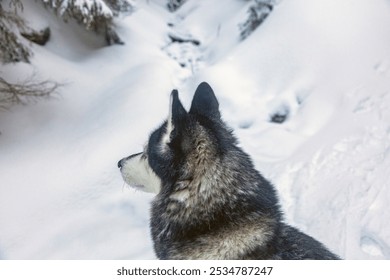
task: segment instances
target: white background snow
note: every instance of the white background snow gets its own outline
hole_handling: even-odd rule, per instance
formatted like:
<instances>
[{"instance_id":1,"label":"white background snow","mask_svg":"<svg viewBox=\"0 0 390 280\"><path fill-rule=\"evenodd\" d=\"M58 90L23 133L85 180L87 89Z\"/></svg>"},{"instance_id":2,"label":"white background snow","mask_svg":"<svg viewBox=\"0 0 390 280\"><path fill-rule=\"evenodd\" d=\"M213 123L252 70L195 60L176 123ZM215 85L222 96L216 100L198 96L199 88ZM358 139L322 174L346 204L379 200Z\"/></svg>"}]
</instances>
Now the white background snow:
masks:
<instances>
[{"instance_id":1,"label":"white background snow","mask_svg":"<svg viewBox=\"0 0 390 280\"><path fill-rule=\"evenodd\" d=\"M119 159L141 150L150 132L167 117L170 90L177 88L184 104L188 107L197 84L203 80L210 83L219 99L223 118L235 131L242 147L250 154L261 173L274 183L279 193L286 220L326 244L332 251L347 259L390 259L390 0L281 0L266 21L246 40L240 42L238 25L246 20L250 2L241 0L189 0L175 13L168 12L163 0L137 0L134 14L117 20L118 33L126 45L105 47L99 39L70 24L65 24L33 1L25 1L24 17L37 29L50 25L52 33L51 39L45 47L33 45L34 55L30 64L1 65L2 76L13 81L23 80L35 72L40 78L57 80L65 85L53 99L0 112L0 259L155 259L148 227L150 201L154 195L137 192L124 185L116 164ZM199 40L200 46L170 43L168 34L178 34ZM268 121L274 113L289 111L287 120L280 124Z\"/></svg>"}]
</instances>

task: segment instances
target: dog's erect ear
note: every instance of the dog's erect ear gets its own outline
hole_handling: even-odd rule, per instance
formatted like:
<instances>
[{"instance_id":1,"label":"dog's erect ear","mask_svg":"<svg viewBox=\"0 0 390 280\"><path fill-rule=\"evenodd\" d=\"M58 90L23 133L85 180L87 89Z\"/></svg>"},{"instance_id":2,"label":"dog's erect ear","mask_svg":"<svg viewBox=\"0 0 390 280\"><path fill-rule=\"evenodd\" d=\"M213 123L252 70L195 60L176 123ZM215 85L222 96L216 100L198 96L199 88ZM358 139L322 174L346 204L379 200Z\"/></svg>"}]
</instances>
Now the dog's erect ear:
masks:
<instances>
[{"instance_id":1,"label":"dog's erect ear","mask_svg":"<svg viewBox=\"0 0 390 280\"><path fill-rule=\"evenodd\" d=\"M171 142L171 135L173 131L176 131L176 133L182 129L182 128L185 124L185 120L188 113L186 111L180 101L178 97L178 91L173 89L170 99L169 114L166 127L166 130L162 138L162 148L164 152L167 144Z\"/></svg>"},{"instance_id":2,"label":"dog's erect ear","mask_svg":"<svg viewBox=\"0 0 390 280\"><path fill-rule=\"evenodd\" d=\"M220 118L219 105L218 101L212 89L208 83L202 82L197 88L194 95L191 106L190 113L197 114L211 118Z\"/></svg>"},{"instance_id":3,"label":"dog's erect ear","mask_svg":"<svg viewBox=\"0 0 390 280\"><path fill-rule=\"evenodd\" d=\"M173 90L171 94L170 107L169 119L168 122L172 122L172 123L174 126L178 124L186 117L187 113L179 99L177 90Z\"/></svg>"}]
</instances>

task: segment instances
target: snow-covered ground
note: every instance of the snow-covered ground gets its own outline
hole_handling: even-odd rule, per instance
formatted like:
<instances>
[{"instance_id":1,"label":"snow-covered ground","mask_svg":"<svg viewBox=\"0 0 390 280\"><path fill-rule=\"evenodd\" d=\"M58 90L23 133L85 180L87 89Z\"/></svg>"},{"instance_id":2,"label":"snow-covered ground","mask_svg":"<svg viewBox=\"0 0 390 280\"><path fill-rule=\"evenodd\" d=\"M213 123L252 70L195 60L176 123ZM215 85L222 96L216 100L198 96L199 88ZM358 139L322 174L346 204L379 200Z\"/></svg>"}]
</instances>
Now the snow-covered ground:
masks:
<instances>
[{"instance_id":1,"label":"snow-covered ground","mask_svg":"<svg viewBox=\"0 0 390 280\"><path fill-rule=\"evenodd\" d=\"M27 106L19 106L0 114L0 259L155 259L148 229L150 194L140 193L125 186L116 165L122 157L141 150L150 132L166 118L170 91L178 87L183 103L189 106L193 92L199 82L206 81L212 85L220 102L223 117L234 130L242 146L252 157L259 170L274 183L279 193L287 221L320 240L345 259L390 259L390 76L390 0L281 0L266 21L244 41L240 42L238 25L246 20L249 1L236 0L213 1L205 0L189 0L175 13L168 12L163 0L137 0L134 14L117 21L118 32L126 45L105 47L99 39L57 19L33 1L25 1L25 16L33 27L39 28L50 25L53 37L45 47L32 46L35 54L31 65L21 64L1 66L2 75L11 80L23 80L32 73L64 83L59 95L52 99ZM200 43L171 43L169 35L178 35ZM269 122L276 115L287 118L281 123Z\"/></svg>"}]
</instances>

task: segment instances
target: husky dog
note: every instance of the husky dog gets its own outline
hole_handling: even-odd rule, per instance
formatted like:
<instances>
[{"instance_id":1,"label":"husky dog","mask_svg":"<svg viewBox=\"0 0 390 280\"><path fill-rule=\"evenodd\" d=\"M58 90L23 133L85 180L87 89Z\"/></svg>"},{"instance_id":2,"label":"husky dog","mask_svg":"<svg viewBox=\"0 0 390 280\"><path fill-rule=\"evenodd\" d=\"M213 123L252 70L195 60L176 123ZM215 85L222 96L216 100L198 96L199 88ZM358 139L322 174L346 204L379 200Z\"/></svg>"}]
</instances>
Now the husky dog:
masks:
<instances>
[{"instance_id":1,"label":"husky dog","mask_svg":"<svg viewBox=\"0 0 390 280\"><path fill-rule=\"evenodd\" d=\"M119 161L118 166L126 183L144 191L157 193L152 205L150 226L156 254L159 259L339 259L336 255L330 252L318 241L283 222L276 192L273 186L257 171L248 155L237 146L237 141L232 132L221 119L218 102L210 86L203 81L198 87L194 95L189 113L185 110L179 99L177 90L172 90L168 120L152 133L143 152L132 155Z\"/></svg>"}]
</instances>

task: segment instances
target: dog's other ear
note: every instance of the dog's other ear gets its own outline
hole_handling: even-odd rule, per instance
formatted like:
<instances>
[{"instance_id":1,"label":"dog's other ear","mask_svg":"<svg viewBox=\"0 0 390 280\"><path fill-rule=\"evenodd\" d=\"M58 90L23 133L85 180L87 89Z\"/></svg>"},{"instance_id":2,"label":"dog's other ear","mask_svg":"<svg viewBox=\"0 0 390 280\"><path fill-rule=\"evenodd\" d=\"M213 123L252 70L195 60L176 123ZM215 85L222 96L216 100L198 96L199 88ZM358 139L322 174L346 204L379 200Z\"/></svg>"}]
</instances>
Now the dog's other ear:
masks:
<instances>
[{"instance_id":1,"label":"dog's other ear","mask_svg":"<svg viewBox=\"0 0 390 280\"><path fill-rule=\"evenodd\" d=\"M168 118L166 124L166 128L164 133L161 139L161 144L162 150L164 153L167 146L171 142L175 135L172 133L178 133L182 128L185 124L185 120L188 113L186 111L180 101L178 97L178 90L173 90L170 97L169 112Z\"/></svg>"},{"instance_id":2,"label":"dog's other ear","mask_svg":"<svg viewBox=\"0 0 390 280\"><path fill-rule=\"evenodd\" d=\"M178 124L186 117L187 113L178 97L178 92L177 90L173 90L171 94L170 107L170 112L169 116L170 120L173 124L173 126L177 125Z\"/></svg>"},{"instance_id":3,"label":"dog's other ear","mask_svg":"<svg viewBox=\"0 0 390 280\"><path fill-rule=\"evenodd\" d=\"M220 118L219 105L218 101L212 89L208 83L202 82L197 88L194 95L191 106L190 113L194 114L198 114L210 118Z\"/></svg>"},{"instance_id":4,"label":"dog's other ear","mask_svg":"<svg viewBox=\"0 0 390 280\"><path fill-rule=\"evenodd\" d=\"M180 131L185 124L185 121L188 113L186 111L180 101L178 97L178 91L173 89L170 99L169 114L166 127L166 130L163 137L162 138L162 144L163 150L164 150L167 144L171 142L173 136L175 136L171 134L175 131L177 134L179 130Z\"/></svg>"}]
</instances>

